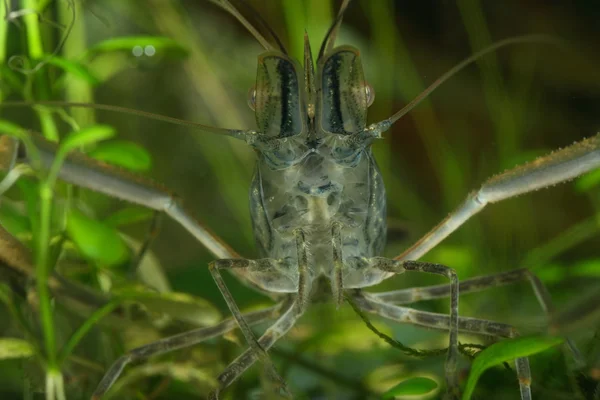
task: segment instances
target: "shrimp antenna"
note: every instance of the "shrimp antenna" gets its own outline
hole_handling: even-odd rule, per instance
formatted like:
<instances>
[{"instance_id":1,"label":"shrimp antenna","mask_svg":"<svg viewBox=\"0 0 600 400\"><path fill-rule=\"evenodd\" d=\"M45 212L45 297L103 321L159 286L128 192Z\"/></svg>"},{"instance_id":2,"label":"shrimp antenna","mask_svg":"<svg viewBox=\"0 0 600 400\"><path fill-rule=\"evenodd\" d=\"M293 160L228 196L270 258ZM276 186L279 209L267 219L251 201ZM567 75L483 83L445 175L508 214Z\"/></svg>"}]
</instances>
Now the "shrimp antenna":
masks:
<instances>
[{"instance_id":1,"label":"shrimp antenna","mask_svg":"<svg viewBox=\"0 0 600 400\"><path fill-rule=\"evenodd\" d=\"M318 61L321 61L325 54L327 54L331 52L334 46L338 31L342 21L345 12L351 0L344 0L340 8L337 16L333 23L329 28L321 46L318 57Z\"/></svg>"},{"instance_id":2,"label":"shrimp antenna","mask_svg":"<svg viewBox=\"0 0 600 400\"><path fill-rule=\"evenodd\" d=\"M229 0L208 0L211 2L219 6L225 10L239 21L255 38L261 45L265 50L269 51L276 50L255 27L233 6ZM270 33L275 37L278 44L281 48L281 44L280 42L271 30L271 29L267 27ZM285 48L281 50L285 53ZM249 9L250 7L248 4L247 6Z\"/></svg>"},{"instance_id":3,"label":"shrimp antenna","mask_svg":"<svg viewBox=\"0 0 600 400\"><path fill-rule=\"evenodd\" d=\"M6 101L0 103L0 107L33 107L37 106L62 107L88 108L106 111L123 113L142 117L171 124L189 127L207 132L232 137L250 142L258 133L253 130L244 130L221 128L214 127L194 122L148 112L131 109L124 107L103 104L91 103L66 102L62 101L38 101L34 102L24 101Z\"/></svg>"},{"instance_id":4,"label":"shrimp antenna","mask_svg":"<svg viewBox=\"0 0 600 400\"><path fill-rule=\"evenodd\" d=\"M394 123L423 101L431 93L450 78L472 63L486 55L499 49L512 44L535 43L546 43L564 46L565 42L560 39L546 35L527 35L504 39L493 44L477 52L456 65L441 76L403 108L382 122L390 125Z\"/></svg>"},{"instance_id":5,"label":"shrimp antenna","mask_svg":"<svg viewBox=\"0 0 600 400\"><path fill-rule=\"evenodd\" d=\"M285 47L280 39L268 23L264 19L257 10L250 5L250 4L245 1L240 1L240 4L246 8L250 12L254 18L264 29L268 31L271 36L275 41L282 52L286 55L289 55Z\"/></svg>"}]
</instances>

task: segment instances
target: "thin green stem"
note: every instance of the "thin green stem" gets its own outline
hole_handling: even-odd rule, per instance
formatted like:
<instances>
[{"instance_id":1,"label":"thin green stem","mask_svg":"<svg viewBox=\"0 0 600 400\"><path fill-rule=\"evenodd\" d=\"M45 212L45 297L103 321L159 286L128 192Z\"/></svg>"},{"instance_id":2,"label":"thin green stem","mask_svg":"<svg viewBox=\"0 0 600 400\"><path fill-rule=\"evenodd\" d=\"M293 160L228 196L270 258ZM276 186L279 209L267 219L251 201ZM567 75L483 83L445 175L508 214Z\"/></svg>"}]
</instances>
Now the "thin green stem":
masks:
<instances>
[{"instance_id":1,"label":"thin green stem","mask_svg":"<svg viewBox=\"0 0 600 400\"><path fill-rule=\"evenodd\" d=\"M6 54L7 45L8 23L6 11L11 9L11 0L4 0L0 6L0 65L4 65L6 58L7 52Z\"/></svg>"},{"instance_id":2,"label":"thin green stem","mask_svg":"<svg viewBox=\"0 0 600 400\"><path fill-rule=\"evenodd\" d=\"M46 182L42 182L39 189L40 199L40 224L37 238L36 267L37 285L40 304L40 311L44 336L45 346L48 359L50 365L54 367L56 359L55 336L51 302L49 289L47 283L49 275L48 255L49 253L50 228L52 205L52 189L48 186Z\"/></svg>"},{"instance_id":3,"label":"thin green stem","mask_svg":"<svg viewBox=\"0 0 600 400\"><path fill-rule=\"evenodd\" d=\"M63 26L68 26L72 24L69 40L65 41L62 47L62 56L69 60L76 60L81 58L86 51L86 32L83 18L73 18L82 14L82 3L78 1L69 2L65 1L58 1L57 6L59 21ZM87 81L70 76L66 76L64 90L64 100L71 102L90 103L94 102L92 88ZM80 128L95 124L95 120L94 109L74 108L70 112Z\"/></svg>"},{"instance_id":4,"label":"thin green stem","mask_svg":"<svg viewBox=\"0 0 600 400\"><path fill-rule=\"evenodd\" d=\"M52 307L50 293L48 285L48 278L50 274L49 253L50 229L53 197L52 188L47 181L42 181L39 188L40 206L40 217L39 230L37 236L37 251L35 252L36 264L36 280L40 306L40 315L47 359L46 384L46 400L54 400L55 390L58 394L59 400L64 400L64 389L61 384L57 386L55 376L58 370L56 356L56 341ZM62 374L60 379L62 382Z\"/></svg>"},{"instance_id":5,"label":"thin green stem","mask_svg":"<svg viewBox=\"0 0 600 400\"><path fill-rule=\"evenodd\" d=\"M5 0L0 6L0 66L4 66L6 62L7 50L7 41L8 29L7 10L11 10L11 0ZM0 67L0 84L2 86L3 77L3 73ZM0 102L3 100L4 96L0 86Z\"/></svg>"},{"instance_id":6,"label":"thin green stem","mask_svg":"<svg viewBox=\"0 0 600 400\"><path fill-rule=\"evenodd\" d=\"M4 284L0 284L0 301L5 305L13 319L19 324L23 332L25 338L32 346L36 355L43 359L43 353L39 347L35 334L29 323L24 316L20 308L17 307L12 298L10 288Z\"/></svg>"},{"instance_id":7,"label":"thin green stem","mask_svg":"<svg viewBox=\"0 0 600 400\"><path fill-rule=\"evenodd\" d=\"M96 323L104 317L109 314L121 303L121 299L115 299L93 312L91 316L75 331L59 354L58 359L58 365L61 366L69 356L77 345Z\"/></svg>"},{"instance_id":8,"label":"thin green stem","mask_svg":"<svg viewBox=\"0 0 600 400\"><path fill-rule=\"evenodd\" d=\"M46 392L46 400L55 400L55 381L51 370L48 370L46 374L46 386L45 384Z\"/></svg>"},{"instance_id":9,"label":"thin green stem","mask_svg":"<svg viewBox=\"0 0 600 400\"><path fill-rule=\"evenodd\" d=\"M43 45L41 39L41 34L38 15L37 0L22 0L22 5L25 10L31 10L32 12L25 14L23 18L25 22L28 48L28 53L31 58L35 60L41 59L44 55Z\"/></svg>"},{"instance_id":10,"label":"thin green stem","mask_svg":"<svg viewBox=\"0 0 600 400\"><path fill-rule=\"evenodd\" d=\"M65 392L64 387L64 379L62 373L59 371L55 371L53 375L55 383L55 385L57 400L66 400Z\"/></svg>"},{"instance_id":11,"label":"thin green stem","mask_svg":"<svg viewBox=\"0 0 600 400\"><path fill-rule=\"evenodd\" d=\"M529 252L523 261L522 265L534 271L544 266L564 252L589 239L596 235L600 229L600 213L590 217L564 231L547 242Z\"/></svg>"},{"instance_id":12,"label":"thin green stem","mask_svg":"<svg viewBox=\"0 0 600 400\"><path fill-rule=\"evenodd\" d=\"M33 12L26 14L23 18L25 23L28 48L28 54L34 64L41 61L44 56L44 50L42 40L42 35L39 23L38 7L37 0L21 0L23 8ZM40 122L44 136L49 140L54 141L59 141L58 130L54 121L50 110L41 107L36 109ZM35 79L38 89L40 99L45 100L50 98L50 90L45 71L41 70L36 72Z\"/></svg>"}]
</instances>

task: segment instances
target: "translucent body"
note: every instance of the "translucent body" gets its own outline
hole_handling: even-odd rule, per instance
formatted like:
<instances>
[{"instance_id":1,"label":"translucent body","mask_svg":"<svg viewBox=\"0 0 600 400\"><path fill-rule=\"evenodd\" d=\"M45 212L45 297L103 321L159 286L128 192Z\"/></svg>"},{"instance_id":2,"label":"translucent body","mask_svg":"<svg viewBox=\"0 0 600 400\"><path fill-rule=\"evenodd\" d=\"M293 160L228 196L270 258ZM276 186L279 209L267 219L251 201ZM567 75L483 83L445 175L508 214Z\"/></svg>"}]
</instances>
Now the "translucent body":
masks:
<instances>
[{"instance_id":1,"label":"translucent body","mask_svg":"<svg viewBox=\"0 0 600 400\"><path fill-rule=\"evenodd\" d=\"M340 165L331 155L331 148L324 143L317 147L309 147L310 151L296 164L282 170L272 169L263 157L259 159L250 192L250 208L257 245L262 256L275 259L287 259L292 280L273 282L266 273L253 282L269 291L297 292L297 258L294 231L299 228L306 232L309 260L309 268L313 279L320 275L330 277L333 273L333 253L331 227L334 223L340 224L343 239L342 248L344 270L343 275L343 285L347 288L357 288L376 284L390 275L385 271L369 269L361 259L381 254L386 238L386 205L385 190L378 168L370 150L361 151L355 166Z\"/></svg>"},{"instance_id":2,"label":"translucent body","mask_svg":"<svg viewBox=\"0 0 600 400\"><path fill-rule=\"evenodd\" d=\"M258 150L258 161L250 192L250 211L258 249L265 260L254 261L245 275L250 281L267 291L293 293L298 292L298 264L297 233L301 231L305 238L304 246L308 254L308 278L311 282L320 276L340 281L335 275L336 262L341 268L341 288L359 288L376 284L392 274L383 270L370 267L366 259L380 255L385 243L386 229L386 202L383 182L369 146L370 141L354 137L366 129L366 107L372 99L372 92L365 81L357 49L345 46L338 48L319 60L315 80L308 41L303 74L297 64L281 53L269 51L259 58L256 88L251 101L255 107L259 139L253 143ZM341 243L335 250L335 235ZM337 235L332 233L334 225Z\"/></svg>"}]
</instances>

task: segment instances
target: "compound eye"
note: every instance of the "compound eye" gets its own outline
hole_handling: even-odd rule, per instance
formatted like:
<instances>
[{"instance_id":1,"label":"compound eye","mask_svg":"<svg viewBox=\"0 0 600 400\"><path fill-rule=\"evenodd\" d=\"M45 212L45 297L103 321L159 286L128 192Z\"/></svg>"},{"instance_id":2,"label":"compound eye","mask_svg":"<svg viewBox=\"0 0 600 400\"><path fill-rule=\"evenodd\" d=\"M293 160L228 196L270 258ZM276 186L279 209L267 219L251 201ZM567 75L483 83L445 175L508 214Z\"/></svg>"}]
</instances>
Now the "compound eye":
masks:
<instances>
[{"instance_id":1,"label":"compound eye","mask_svg":"<svg viewBox=\"0 0 600 400\"><path fill-rule=\"evenodd\" d=\"M256 86L253 86L249 89L247 97L248 106L254 111L256 110L256 97L257 95Z\"/></svg>"},{"instance_id":2,"label":"compound eye","mask_svg":"<svg viewBox=\"0 0 600 400\"><path fill-rule=\"evenodd\" d=\"M375 97L375 93L373 88L369 83L365 82L365 91L367 103L367 107L369 107L373 104Z\"/></svg>"}]
</instances>

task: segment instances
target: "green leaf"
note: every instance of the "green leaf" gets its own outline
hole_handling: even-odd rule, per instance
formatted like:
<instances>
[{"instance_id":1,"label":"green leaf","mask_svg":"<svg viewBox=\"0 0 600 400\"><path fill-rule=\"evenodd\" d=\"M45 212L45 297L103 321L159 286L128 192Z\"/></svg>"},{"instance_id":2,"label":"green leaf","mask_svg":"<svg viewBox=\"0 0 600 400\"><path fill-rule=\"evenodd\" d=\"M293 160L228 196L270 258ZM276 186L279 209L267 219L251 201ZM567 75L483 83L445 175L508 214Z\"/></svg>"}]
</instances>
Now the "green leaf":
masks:
<instances>
[{"instance_id":1,"label":"green leaf","mask_svg":"<svg viewBox=\"0 0 600 400\"><path fill-rule=\"evenodd\" d=\"M6 305L10 305L12 302L12 290L8 285L4 283L0 283L0 301L6 304Z\"/></svg>"},{"instance_id":2,"label":"green leaf","mask_svg":"<svg viewBox=\"0 0 600 400\"><path fill-rule=\"evenodd\" d=\"M34 353L34 349L32 345L28 342L24 340L16 338L0 338L0 360L20 358L26 358L32 356Z\"/></svg>"},{"instance_id":3,"label":"green leaf","mask_svg":"<svg viewBox=\"0 0 600 400\"><path fill-rule=\"evenodd\" d=\"M600 169L589 172L581 176L576 179L575 183L575 187L577 191L581 192L585 192L599 185L600 185Z\"/></svg>"},{"instance_id":4,"label":"green leaf","mask_svg":"<svg viewBox=\"0 0 600 400\"><path fill-rule=\"evenodd\" d=\"M109 266L113 266L121 264L127 260L129 256L129 250L125 243L116 230L104 223L88 217L75 209L71 209L67 217L67 232L72 240L83 255L88 258L102 265Z\"/></svg>"},{"instance_id":5,"label":"green leaf","mask_svg":"<svg viewBox=\"0 0 600 400\"><path fill-rule=\"evenodd\" d=\"M11 203L7 202L3 202L0 208L0 223L4 229L14 236L18 236L25 233L31 232L31 226L29 218L25 215L16 207Z\"/></svg>"},{"instance_id":6,"label":"green leaf","mask_svg":"<svg viewBox=\"0 0 600 400\"><path fill-rule=\"evenodd\" d=\"M91 54L104 52L123 51L131 52L134 48L139 47L143 50L149 46L153 47L157 55L168 52L168 54L183 56L187 55L187 50L181 45L171 38L156 36L128 36L109 39L92 46L88 51L88 55Z\"/></svg>"},{"instance_id":7,"label":"green leaf","mask_svg":"<svg viewBox=\"0 0 600 400\"><path fill-rule=\"evenodd\" d=\"M489 368L517 358L526 357L562 343L564 339L558 337L546 336L524 336L499 342L492 345L481 352L476 358L472 365L471 371L463 395L462 400L469 400L473 392L479 377Z\"/></svg>"},{"instance_id":8,"label":"green leaf","mask_svg":"<svg viewBox=\"0 0 600 400\"><path fill-rule=\"evenodd\" d=\"M119 227L136 223L150 220L153 216L155 211L147 208L140 207L134 206L126 207L117 211L109 216L103 222L112 227Z\"/></svg>"},{"instance_id":9,"label":"green leaf","mask_svg":"<svg viewBox=\"0 0 600 400\"><path fill-rule=\"evenodd\" d=\"M68 60L64 58L57 56L53 56L47 60L48 63L57 67L68 73L85 81L91 85L98 85L100 82L100 80L82 64L74 61Z\"/></svg>"},{"instance_id":10,"label":"green leaf","mask_svg":"<svg viewBox=\"0 0 600 400\"><path fill-rule=\"evenodd\" d=\"M439 386L435 380L425 377L415 377L404 380L387 391L382 395L382 399L392 399L397 396L418 395L424 395L429 393L436 389Z\"/></svg>"},{"instance_id":11,"label":"green leaf","mask_svg":"<svg viewBox=\"0 0 600 400\"><path fill-rule=\"evenodd\" d=\"M24 89L24 86L20 76L6 64L2 64L4 65L0 65L0 76L2 77L2 81L0 83L0 89L10 93L9 88L13 90L18 93L22 93Z\"/></svg>"},{"instance_id":12,"label":"green leaf","mask_svg":"<svg viewBox=\"0 0 600 400\"><path fill-rule=\"evenodd\" d=\"M115 290L114 295L135 301L144 305L152 312L162 313L174 319L181 321L188 322L200 326L205 326L214 324L220 321L221 316L218 310L208 301L188 294L175 292L165 292L161 293L143 288L125 289Z\"/></svg>"},{"instance_id":13,"label":"green leaf","mask_svg":"<svg viewBox=\"0 0 600 400\"><path fill-rule=\"evenodd\" d=\"M149 287L159 292L171 292L172 290L171 286L164 270L157 256L150 250L148 250L139 262L137 269L137 276L140 282ZM126 235L122 235L123 238L135 254L139 254L143 243ZM142 209L148 211L148 209Z\"/></svg>"},{"instance_id":14,"label":"green leaf","mask_svg":"<svg viewBox=\"0 0 600 400\"><path fill-rule=\"evenodd\" d=\"M0 134L7 134L18 138L21 139L26 133L25 129L9 121L0 119Z\"/></svg>"},{"instance_id":15,"label":"green leaf","mask_svg":"<svg viewBox=\"0 0 600 400\"><path fill-rule=\"evenodd\" d=\"M568 271L571 275L585 277L600 278L600 259L589 259L591 260L586 260L579 262L572 267L572 270Z\"/></svg>"},{"instance_id":16,"label":"green leaf","mask_svg":"<svg viewBox=\"0 0 600 400\"><path fill-rule=\"evenodd\" d=\"M101 143L88 154L93 158L137 172L146 171L150 169L152 162L150 154L142 147L133 142L118 140Z\"/></svg>"},{"instance_id":17,"label":"green leaf","mask_svg":"<svg viewBox=\"0 0 600 400\"><path fill-rule=\"evenodd\" d=\"M87 127L78 131L72 132L61 142L59 152L67 153L83 146L92 144L99 141L109 139L115 135L115 129L107 125L95 125L93 126Z\"/></svg>"},{"instance_id":18,"label":"green leaf","mask_svg":"<svg viewBox=\"0 0 600 400\"><path fill-rule=\"evenodd\" d=\"M113 137L115 133L115 129L107 125L94 125L80 130L72 132L62 141L51 166L48 176L48 180L53 184L57 177L61 166L67 156L68 153L80 147Z\"/></svg>"}]
</instances>

